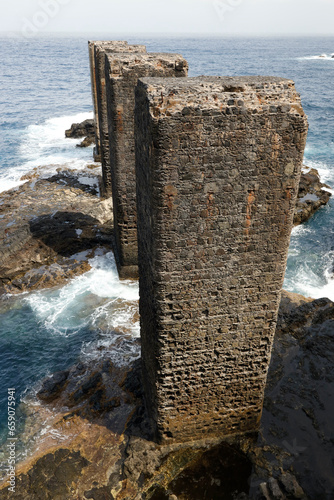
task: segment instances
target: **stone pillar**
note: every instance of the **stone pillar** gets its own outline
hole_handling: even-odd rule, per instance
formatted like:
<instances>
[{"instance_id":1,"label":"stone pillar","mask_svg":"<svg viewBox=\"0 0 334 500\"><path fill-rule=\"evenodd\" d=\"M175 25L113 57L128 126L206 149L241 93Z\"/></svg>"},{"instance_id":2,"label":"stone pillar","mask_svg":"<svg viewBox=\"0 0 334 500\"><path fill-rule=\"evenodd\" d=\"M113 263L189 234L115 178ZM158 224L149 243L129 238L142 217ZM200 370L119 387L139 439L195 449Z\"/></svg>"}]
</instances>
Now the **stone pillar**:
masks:
<instances>
[{"instance_id":1,"label":"stone pillar","mask_svg":"<svg viewBox=\"0 0 334 500\"><path fill-rule=\"evenodd\" d=\"M98 114L97 91L96 82L95 59L94 53L95 49L95 45L106 45L111 42L97 41L88 41L89 60L90 66L91 86L93 106L94 114L95 136L96 145L94 151L94 161L101 161L100 148L100 138L99 129Z\"/></svg>"},{"instance_id":2,"label":"stone pillar","mask_svg":"<svg viewBox=\"0 0 334 500\"><path fill-rule=\"evenodd\" d=\"M110 153L110 167L112 186L116 247L115 256L121 278L138 277L137 219L136 208L135 149L134 128L135 89L138 78L147 76L158 77L187 77L188 65L184 58L177 54L160 54L156 53L140 54L106 54L106 84Z\"/></svg>"},{"instance_id":3,"label":"stone pillar","mask_svg":"<svg viewBox=\"0 0 334 500\"><path fill-rule=\"evenodd\" d=\"M163 441L187 441L212 435L223 436L257 429L259 425L285 267L307 132L307 120L293 82L276 77L200 77L185 79L144 79L139 82L136 93L136 154L140 301L143 377L148 410L155 421L158 438Z\"/></svg>"},{"instance_id":4,"label":"stone pillar","mask_svg":"<svg viewBox=\"0 0 334 500\"><path fill-rule=\"evenodd\" d=\"M111 181L109 155L109 147L107 113L105 86L105 53L127 52L131 53L142 52L146 53L146 47L142 45L129 45L127 41L92 41L88 42L89 48L89 52L91 79L91 83L94 111L94 115L96 142L96 153L93 158L97 161L101 161L102 165L102 195L106 197L111 197Z\"/></svg>"}]
</instances>

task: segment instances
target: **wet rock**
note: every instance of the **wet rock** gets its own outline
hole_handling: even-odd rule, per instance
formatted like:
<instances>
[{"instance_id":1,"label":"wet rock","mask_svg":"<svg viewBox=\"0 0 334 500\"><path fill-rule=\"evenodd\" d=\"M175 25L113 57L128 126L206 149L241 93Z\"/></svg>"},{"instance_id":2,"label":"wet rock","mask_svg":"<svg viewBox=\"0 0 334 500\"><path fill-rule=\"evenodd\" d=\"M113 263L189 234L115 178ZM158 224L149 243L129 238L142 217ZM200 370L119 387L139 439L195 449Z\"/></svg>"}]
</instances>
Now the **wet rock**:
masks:
<instances>
[{"instance_id":1,"label":"wet rock","mask_svg":"<svg viewBox=\"0 0 334 500\"><path fill-rule=\"evenodd\" d=\"M326 205L332 194L323 188L330 188L325 184L321 183L318 171L304 166L301 177L299 187L298 196L295 209L294 218L294 224L297 225L306 221L322 206Z\"/></svg>"},{"instance_id":2,"label":"wet rock","mask_svg":"<svg viewBox=\"0 0 334 500\"><path fill-rule=\"evenodd\" d=\"M65 131L65 137L70 138L75 138L75 139L79 138L84 137L84 140L75 147L87 147L95 143L95 134L94 119L88 119L80 123L72 124L71 128Z\"/></svg>"},{"instance_id":3,"label":"wet rock","mask_svg":"<svg viewBox=\"0 0 334 500\"><path fill-rule=\"evenodd\" d=\"M63 283L70 278L89 270L88 258L92 256L96 247L105 247L107 251L112 248L113 228L112 200L101 200L96 194L97 178L91 171L76 173L61 171L47 179L32 180L15 189L0 194L0 293L21 293L27 290L48 287ZM87 250L87 255L78 258L73 255Z\"/></svg>"},{"instance_id":4,"label":"wet rock","mask_svg":"<svg viewBox=\"0 0 334 500\"><path fill-rule=\"evenodd\" d=\"M91 145L95 143L95 137L86 137L82 142L76 145L76 147L81 147L81 148L90 146Z\"/></svg>"},{"instance_id":5,"label":"wet rock","mask_svg":"<svg viewBox=\"0 0 334 500\"><path fill-rule=\"evenodd\" d=\"M28 271L22 276L18 278L15 278L3 286L3 290L7 293L14 294L18 294L28 290L31 291L38 289L51 287L63 284L70 279L89 271L91 268L90 264L86 261L80 262L75 259L67 258L62 259L58 258L58 262L50 265L43 265L39 268Z\"/></svg>"},{"instance_id":6,"label":"wet rock","mask_svg":"<svg viewBox=\"0 0 334 500\"><path fill-rule=\"evenodd\" d=\"M80 123L75 123L71 125L70 129L66 130L65 133L65 137L70 138L90 137L95 137L94 120L92 119L87 119Z\"/></svg>"},{"instance_id":7,"label":"wet rock","mask_svg":"<svg viewBox=\"0 0 334 500\"><path fill-rule=\"evenodd\" d=\"M102 377L101 373L97 372L90 375L89 375L88 379L83 382L78 389L74 392L72 396L74 403L78 403L79 402L83 399L92 394L92 392L101 386L102 381Z\"/></svg>"},{"instance_id":8,"label":"wet rock","mask_svg":"<svg viewBox=\"0 0 334 500\"><path fill-rule=\"evenodd\" d=\"M294 476L290 473L286 472L279 477L279 482L288 498L299 499L305 499L306 495Z\"/></svg>"},{"instance_id":9,"label":"wet rock","mask_svg":"<svg viewBox=\"0 0 334 500\"><path fill-rule=\"evenodd\" d=\"M66 371L61 371L54 373L51 377L47 379L43 382L42 387L37 394L37 397L43 401L50 402L54 400L59 396L61 391L63 390L68 378L69 370L64 370Z\"/></svg>"},{"instance_id":10,"label":"wet rock","mask_svg":"<svg viewBox=\"0 0 334 500\"><path fill-rule=\"evenodd\" d=\"M56 451L65 449L64 462L75 454L79 469L69 463L72 491L68 491L68 480L61 479L60 490L65 499L105 498L134 500L197 499L265 500L332 498L334 494L333 446L334 356L334 304L328 299L313 300L287 292L283 292L266 391L260 434L238 437L221 443L204 442L181 445L163 446L154 443L141 394L140 360L130 367L118 368L106 357L97 362L80 363L68 370L67 378L60 372L43 383L44 397L52 396L51 405L47 404L48 414L56 412L44 437L46 441L37 458L33 456L23 468L18 464L17 477L24 496L19 498L34 498L33 494L40 486L40 472L42 463L48 491L52 490L51 475L60 473ZM31 419L37 419L35 404L31 410ZM41 422L46 420L41 406ZM88 461L84 468L82 460ZM59 433L59 441L54 440Z\"/></svg>"}]
</instances>

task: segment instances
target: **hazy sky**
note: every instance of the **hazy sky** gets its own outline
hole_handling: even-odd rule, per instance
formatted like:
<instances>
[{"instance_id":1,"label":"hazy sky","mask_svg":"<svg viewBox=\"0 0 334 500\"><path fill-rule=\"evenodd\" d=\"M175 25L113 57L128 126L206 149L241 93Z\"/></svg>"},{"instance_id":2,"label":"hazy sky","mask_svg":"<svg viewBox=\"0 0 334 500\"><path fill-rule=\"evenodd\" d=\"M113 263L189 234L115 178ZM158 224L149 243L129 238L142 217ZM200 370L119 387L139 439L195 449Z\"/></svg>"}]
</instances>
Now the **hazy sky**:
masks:
<instances>
[{"instance_id":1,"label":"hazy sky","mask_svg":"<svg viewBox=\"0 0 334 500\"><path fill-rule=\"evenodd\" d=\"M2 14L0 20L0 31L36 32L49 31L104 33L192 33L202 34L206 33L219 34L279 34L334 35L334 0L6 0L2 6Z\"/></svg>"}]
</instances>

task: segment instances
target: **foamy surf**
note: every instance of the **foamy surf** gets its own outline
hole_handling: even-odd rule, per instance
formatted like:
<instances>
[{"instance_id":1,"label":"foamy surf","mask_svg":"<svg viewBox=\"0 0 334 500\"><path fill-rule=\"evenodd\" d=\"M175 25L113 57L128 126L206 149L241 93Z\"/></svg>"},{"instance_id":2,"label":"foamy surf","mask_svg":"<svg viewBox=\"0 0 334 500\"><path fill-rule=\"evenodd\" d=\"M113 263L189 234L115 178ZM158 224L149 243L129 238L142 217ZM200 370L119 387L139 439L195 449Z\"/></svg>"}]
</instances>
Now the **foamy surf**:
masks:
<instances>
[{"instance_id":1,"label":"foamy surf","mask_svg":"<svg viewBox=\"0 0 334 500\"><path fill-rule=\"evenodd\" d=\"M299 60L330 60L334 61L334 53L330 54L322 53L324 54L316 55L305 56L297 58Z\"/></svg>"},{"instance_id":2,"label":"foamy surf","mask_svg":"<svg viewBox=\"0 0 334 500\"><path fill-rule=\"evenodd\" d=\"M329 186L334 188L334 165L329 165L323 162L314 160L310 160L304 159L305 163L307 167L316 169L318 172L322 183L329 184ZM304 170L308 170L305 167L304 168Z\"/></svg>"},{"instance_id":3,"label":"foamy surf","mask_svg":"<svg viewBox=\"0 0 334 500\"><path fill-rule=\"evenodd\" d=\"M333 219L332 210L333 199L331 199L328 204L315 214L308 222L293 228L291 236L285 279L283 287L287 290L293 292L298 293L307 297L318 298L326 297L334 301L334 258L332 224L328 225ZM304 161L307 167L303 167L304 172L312 168L318 169L321 181L327 184L331 187L325 189L334 194L334 173L332 166L323 162L307 159L307 153L314 152L309 146L306 151L306 157Z\"/></svg>"},{"instance_id":4,"label":"foamy surf","mask_svg":"<svg viewBox=\"0 0 334 500\"><path fill-rule=\"evenodd\" d=\"M111 251L104 255L98 254L88 261L93 268L88 272L71 280L68 284L59 289L38 291L30 295L25 299L29 304L39 323L56 335L73 335L84 328L100 330L107 336L112 332L123 333L132 337L138 337L139 333L138 308L139 291L138 282L130 280L120 282L118 276L115 261Z\"/></svg>"},{"instance_id":5,"label":"foamy surf","mask_svg":"<svg viewBox=\"0 0 334 500\"><path fill-rule=\"evenodd\" d=\"M0 174L0 192L2 192L22 185L26 181L21 178L37 168L42 174L46 176L54 174L59 167L66 167L70 169L79 171L85 168L88 164L92 163L92 147L84 148L76 148L76 145L83 139L71 139L65 137L65 130L70 128L73 123L79 123L85 120L93 117L93 113L77 113L79 114L52 118L47 120L41 124L36 124L28 126L23 133L19 150L19 156L17 159L17 166Z\"/></svg>"},{"instance_id":6,"label":"foamy surf","mask_svg":"<svg viewBox=\"0 0 334 500\"><path fill-rule=\"evenodd\" d=\"M334 302L334 284L333 273L326 269L322 277L317 273L313 271L311 267L307 264L305 266L301 266L296 270L294 278L294 283L289 286L289 283L285 283L284 288L293 292L301 294L301 295L315 299L324 298L328 298Z\"/></svg>"}]
</instances>

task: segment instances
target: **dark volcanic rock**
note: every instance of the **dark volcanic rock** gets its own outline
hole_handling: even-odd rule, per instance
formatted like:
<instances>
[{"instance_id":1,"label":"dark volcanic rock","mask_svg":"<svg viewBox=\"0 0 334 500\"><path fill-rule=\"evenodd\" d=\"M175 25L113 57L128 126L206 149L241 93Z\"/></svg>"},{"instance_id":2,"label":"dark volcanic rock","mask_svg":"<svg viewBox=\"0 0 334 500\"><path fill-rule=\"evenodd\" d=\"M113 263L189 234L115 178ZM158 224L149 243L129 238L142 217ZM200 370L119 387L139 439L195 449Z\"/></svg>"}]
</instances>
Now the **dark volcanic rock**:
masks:
<instances>
[{"instance_id":1,"label":"dark volcanic rock","mask_svg":"<svg viewBox=\"0 0 334 500\"><path fill-rule=\"evenodd\" d=\"M303 498L331 500L334 496L334 421L332 417L334 413L334 303L327 299L312 300L296 294L283 291L271 362L268 375L263 413L257 455L263 457L254 461L256 473L255 483L265 483L270 499L281 497L273 492L277 485L284 492L283 498ZM269 480L270 476L277 480L277 484ZM254 494L253 498L259 498Z\"/></svg>"},{"instance_id":2,"label":"dark volcanic rock","mask_svg":"<svg viewBox=\"0 0 334 500\"><path fill-rule=\"evenodd\" d=\"M88 137L94 137L95 132L94 129L94 120L92 119L88 119L80 123L78 123L72 124L71 128L65 131L65 136L68 138L77 138L90 136Z\"/></svg>"},{"instance_id":3,"label":"dark volcanic rock","mask_svg":"<svg viewBox=\"0 0 334 500\"><path fill-rule=\"evenodd\" d=\"M48 454L40 458L32 469L25 475L20 476L16 486L16 493L12 493L12 498L18 498L22 500L45 500L43 499L61 500L75 498L75 485L83 470L89 465L89 461L81 456L80 452L77 452L66 449L59 449L52 453Z\"/></svg>"},{"instance_id":4,"label":"dark volcanic rock","mask_svg":"<svg viewBox=\"0 0 334 500\"><path fill-rule=\"evenodd\" d=\"M46 479L46 490L50 498L56 498L55 482L48 480L54 475L64 474L59 479L59 491L67 500L97 498L140 500L186 499L273 500L281 499L330 500L334 497L333 439L334 429L334 303L327 299L313 300L283 291L267 385L260 434L228 439L224 442L200 442L181 445L161 446L152 441L151 427L142 400L140 361L136 361L131 367L118 368L105 356L98 362L79 363L65 372L60 372L45 380L38 396L48 404L48 411L55 411L54 421L43 437L50 440L22 467L18 463L17 476L17 493L10 498L33 498L40 487L41 473ZM36 421L36 406L32 405L30 418ZM56 443L54 437L60 430L62 435ZM44 422L43 405L40 420ZM3 498L9 497L2 488Z\"/></svg>"},{"instance_id":5,"label":"dark volcanic rock","mask_svg":"<svg viewBox=\"0 0 334 500\"><path fill-rule=\"evenodd\" d=\"M79 252L91 250L101 245L111 250L113 227L112 200L102 200L97 196L96 188L82 182L98 183L96 176L90 172L71 173L63 171L47 179L35 180L36 171L32 175L32 182L27 182L18 188L0 194L0 292L20 293L26 290L53 286L90 269L87 259L83 261L71 257Z\"/></svg>"},{"instance_id":6,"label":"dark volcanic rock","mask_svg":"<svg viewBox=\"0 0 334 500\"><path fill-rule=\"evenodd\" d=\"M300 224L308 220L313 214L317 210L322 206L326 205L331 197L331 193L322 188L330 188L325 184L321 183L318 171L304 166L303 169L299 186L298 196L295 209L294 218L294 225Z\"/></svg>"},{"instance_id":7,"label":"dark volcanic rock","mask_svg":"<svg viewBox=\"0 0 334 500\"><path fill-rule=\"evenodd\" d=\"M65 385L67 381L69 373L69 370L54 373L51 377L47 379L43 382L42 387L37 394L38 398L47 402L51 402L59 396Z\"/></svg>"},{"instance_id":8,"label":"dark volcanic rock","mask_svg":"<svg viewBox=\"0 0 334 500\"><path fill-rule=\"evenodd\" d=\"M72 124L71 128L65 131L65 136L68 138L75 138L75 139L79 138L84 137L84 140L79 144L77 144L77 147L87 147L95 143L95 134L94 119L88 119L80 123Z\"/></svg>"},{"instance_id":9,"label":"dark volcanic rock","mask_svg":"<svg viewBox=\"0 0 334 500\"><path fill-rule=\"evenodd\" d=\"M77 147L81 147L81 148L90 146L91 145L95 143L95 137L94 137L88 136L90 137L87 137L80 143L75 146Z\"/></svg>"}]
</instances>

